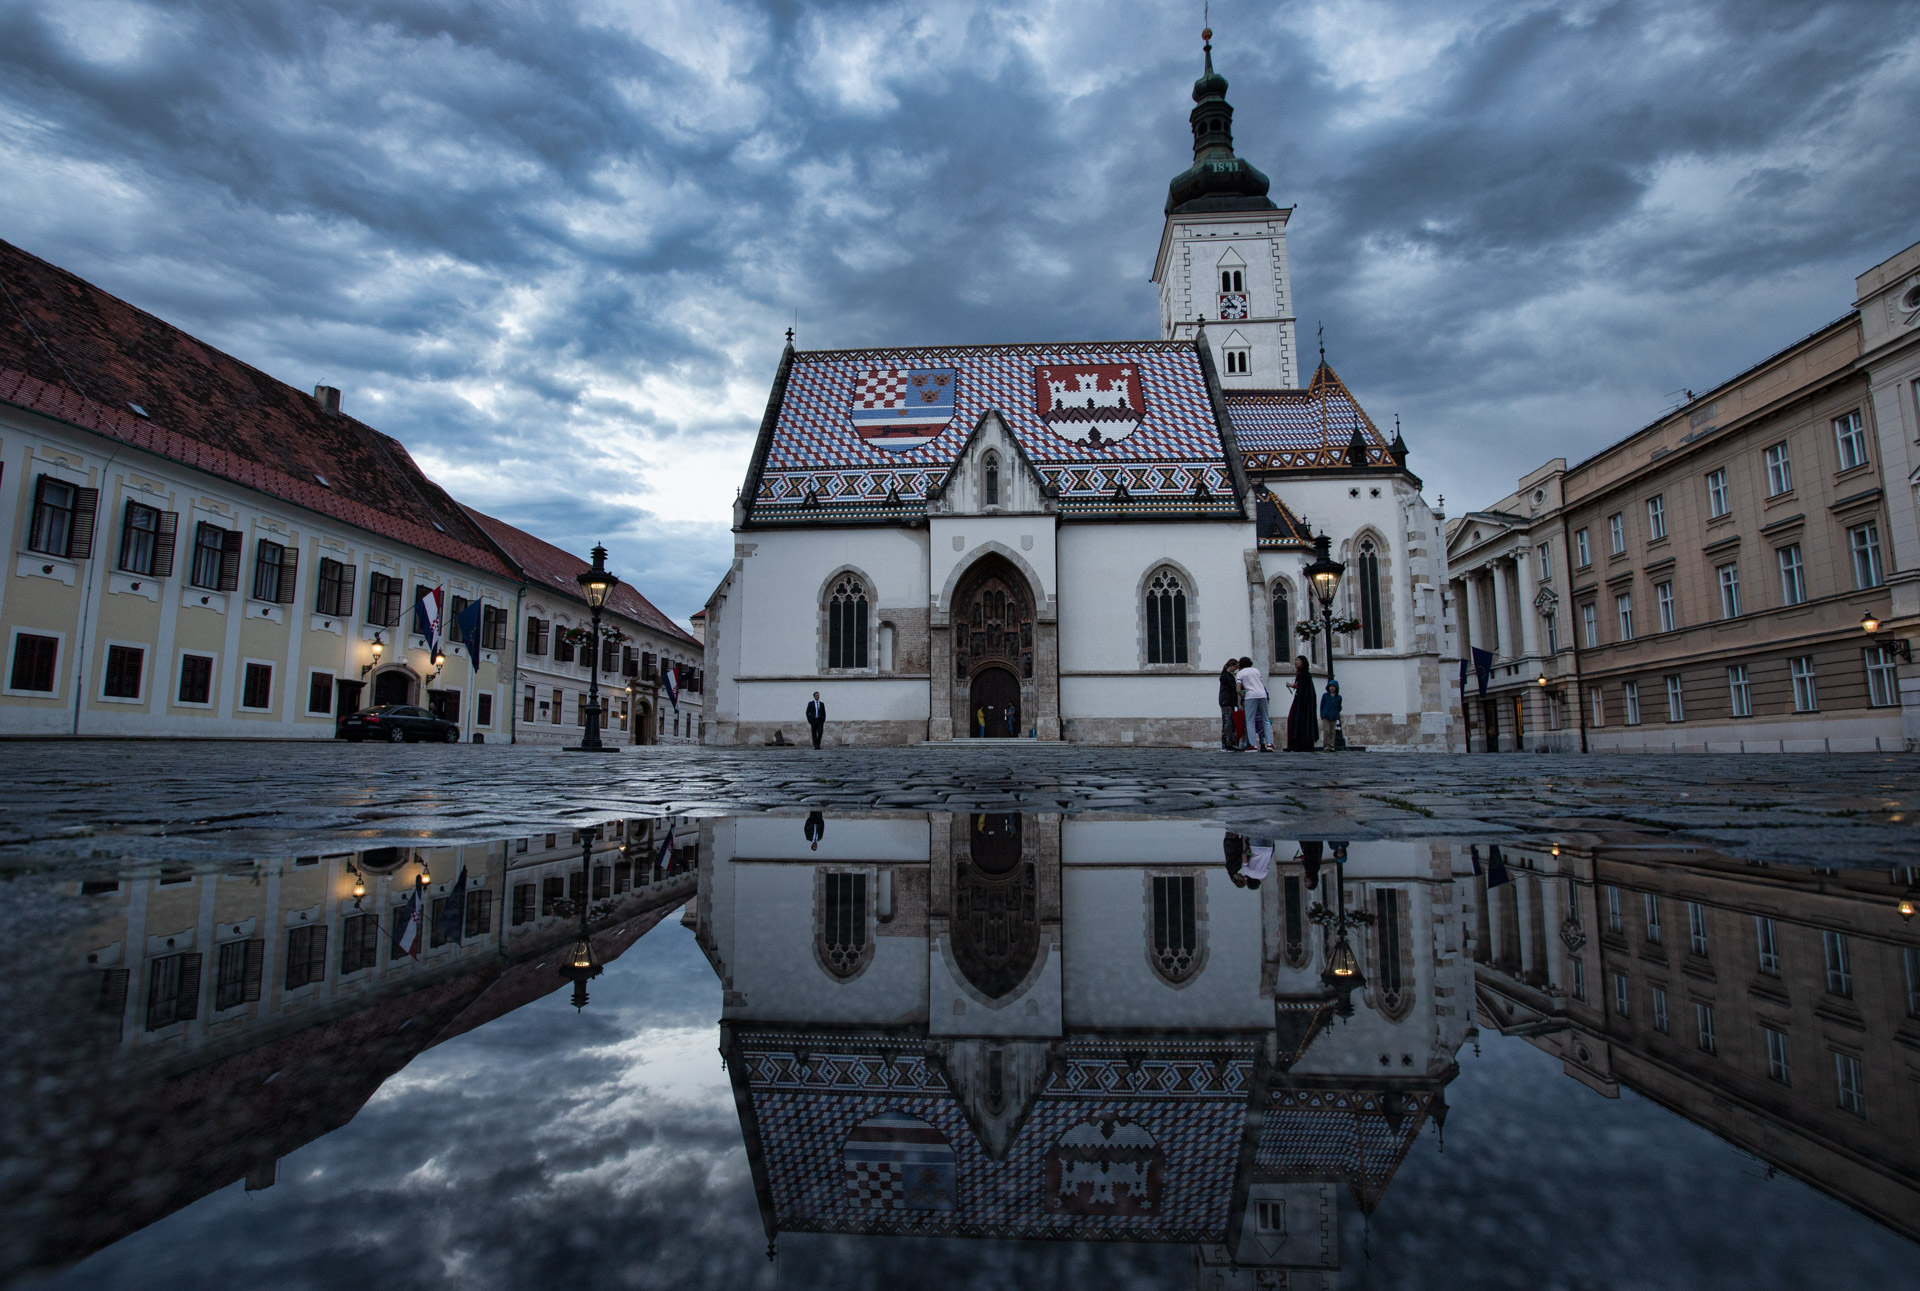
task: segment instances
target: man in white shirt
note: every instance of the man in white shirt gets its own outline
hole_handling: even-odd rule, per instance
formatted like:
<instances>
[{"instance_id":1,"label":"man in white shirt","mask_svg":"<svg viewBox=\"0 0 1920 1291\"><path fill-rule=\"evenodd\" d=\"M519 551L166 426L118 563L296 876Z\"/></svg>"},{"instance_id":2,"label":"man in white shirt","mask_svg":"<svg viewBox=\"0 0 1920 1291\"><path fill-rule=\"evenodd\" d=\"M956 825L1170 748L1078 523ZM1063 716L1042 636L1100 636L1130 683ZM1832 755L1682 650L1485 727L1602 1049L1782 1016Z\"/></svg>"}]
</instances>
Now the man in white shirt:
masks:
<instances>
[{"instance_id":1,"label":"man in white shirt","mask_svg":"<svg viewBox=\"0 0 1920 1291\"><path fill-rule=\"evenodd\" d=\"M1269 698L1263 677L1250 658L1242 657L1235 679L1240 691L1245 714L1246 738L1249 744L1264 752L1271 752L1273 747L1273 734L1268 710Z\"/></svg>"},{"instance_id":2,"label":"man in white shirt","mask_svg":"<svg viewBox=\"0 0 1920 1291\"><path fill-rule=\"evenodd\" d=\"M1248 881L1248 887L1255 888L1270 874L1273 859L1274 843L1271 838L1250 838L1247 859L1243 865L1241 873Z\"/></svg>"}]
</instances>

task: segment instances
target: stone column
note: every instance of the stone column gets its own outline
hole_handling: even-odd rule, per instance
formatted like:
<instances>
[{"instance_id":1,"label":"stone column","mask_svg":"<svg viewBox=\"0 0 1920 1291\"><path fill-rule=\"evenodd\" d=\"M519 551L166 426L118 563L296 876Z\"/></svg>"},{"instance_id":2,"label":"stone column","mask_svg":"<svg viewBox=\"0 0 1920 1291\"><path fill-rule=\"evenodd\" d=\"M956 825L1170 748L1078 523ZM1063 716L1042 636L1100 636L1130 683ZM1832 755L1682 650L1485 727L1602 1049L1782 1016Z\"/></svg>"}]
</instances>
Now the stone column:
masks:
<instances>
[{"instance_id":1,"label":"stone column","mask_svg":"<svg viewBox=\"0 0 1920 1291\"><path fill-rule=\"evenodd\" d=\"M1564 916L1562 912L1561 877L1557 876L1541 881L1541 898L1546 936L1547 984L1557 992L1563 985L1563 947L1556 945Z\"/></svg>"},{"instance_id":2,"label":"stone column","mask_svg":"<svg viewBox=\"0 0 1920 1291\"><path fill-rule=\"evenodd\" d=\"M1534 599L1537 594L1537 585L1534 574L1535 556L1523 547L1516 555L1515 564L1519 588L1520 637L1523 654L1538 657L1541 653L1539 617L1534 606Z\"/></svg>"},{"instance_id":3,"label":"stone column","mask_svg":"<svg viewBox=\"0 0 1920 1291\"><path fill-rule=\"evenodd\" d=\"M1501 562L1495 562L1490 567L1493 579L1495 603L1495 630L1493 643L1489 646L1498 658L1511 658L1515 655L1512 633L1511 599L1507 584L1506 571Z\"/></svg>"},{"instance_id":4,"label":"stone column","mask_svg":"<svg viewBox=\"0 0 1920 1291\"><path fill-rule=\"evenodd\" d=\"M1533 876L1515 873L1509 886L1517 912L1519 965L1521 980L1530 984L1536 982L1539 966L1534 931L1537 901L1537 881Z\"/></svg>"},{"instance_id":5,"label":"stone column","mask_svg":"<svg viewBox=\"0 0 1920 1291\"><path fill-rule=\"evenodd\" d=\"M1465 642L1466 647L1483 646L1482 629L1478 599L1477 575L1470 571L1459 581L1462 592L1460 599L1466 611Z\"/></svg>"}]
</instances>

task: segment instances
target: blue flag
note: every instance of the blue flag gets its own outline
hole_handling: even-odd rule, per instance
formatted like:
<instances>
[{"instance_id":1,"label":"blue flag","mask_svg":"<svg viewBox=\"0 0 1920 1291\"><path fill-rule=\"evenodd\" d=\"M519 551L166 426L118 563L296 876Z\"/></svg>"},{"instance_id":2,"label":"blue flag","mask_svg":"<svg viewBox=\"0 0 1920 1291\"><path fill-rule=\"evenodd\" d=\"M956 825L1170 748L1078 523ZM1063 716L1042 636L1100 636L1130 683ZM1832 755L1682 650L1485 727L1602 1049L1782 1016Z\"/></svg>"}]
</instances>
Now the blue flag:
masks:
<instances>
[{"instance_id":1,"label":"blue flag","mask_svg":"<svg viewBox=\"0 0 1920 1291\"><path fill-rule=\"evenodd\" d=\"M483 607L481 602L476 601L454 617L454 625L458 638L458 643L464 646L469 655L470 665L477 667L477 656L478 642Z\"/></svg>"},{"instance_id":2,"label":"blue flag","mask_svg":"<svg viewBox=\"0 0 1920 1291\"><path fill-rule=\"evenodd\" d=\"M1490 651L1475 647L1471 651L1474 669L1478 685L1478 693L1483 699L1486 693L1494 657Z\"/></svg>"},{"instance_id":3,"label":"blue flag","mask_svg":"<svg viewBox=\"0 0 1920 1291\"><path fill-rule=\"evenodd\" d=\"M443 939L459 943L462 939L468 880L466 868L463 864L442 910L440 920L440 932Z\"/></svg>"}]
</instances>

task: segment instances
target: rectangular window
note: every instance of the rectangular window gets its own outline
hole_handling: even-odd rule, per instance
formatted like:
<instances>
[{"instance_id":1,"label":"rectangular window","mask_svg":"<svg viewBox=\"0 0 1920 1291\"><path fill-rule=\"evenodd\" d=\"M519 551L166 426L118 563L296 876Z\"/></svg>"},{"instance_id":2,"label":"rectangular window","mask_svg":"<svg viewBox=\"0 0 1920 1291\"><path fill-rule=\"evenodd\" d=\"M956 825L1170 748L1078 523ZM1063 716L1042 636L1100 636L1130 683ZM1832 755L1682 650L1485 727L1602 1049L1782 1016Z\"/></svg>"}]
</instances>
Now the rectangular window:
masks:
<instances>
[{"instance_id":1,"label":"rectangular window","mask_svg":"<svg viewBox=\"0 0 1920 1291\"><path fill-rule=\"evenodd\" d=\"M1867 464L1868 458L1866 436L1862 417L1858 411L1853 411L1833 420L1833 425L1840 471Z\"/></svg>"},{"instance_id":2,"label":"rectangular window","mask_svg":"<svg viewBox=\"0 0 1920 1291\"><path fill-rule=\"evenodd\" d=\"M1698 1048L1709 1054L1717 1053L1717 1045L1714 1027L1714 1015L1712 1005L1702 1002L1695 1002Z\"/></svg>"},{"instance_id":3,"label":"rectangular window","mask_svg":"<svg viewBox=\"0 0 1920 1291\"><path fill-rule=\"evenodd\" d=\"M1610 932L1618 934L1623 932L1623 915L1620 889L1608 885L1605 889L1606 896L1608 928Z\"/></svg>"},{"instance_id":4,"label":"rectangular window","mask_svg":"<svg viewBox=\"0 0 1920 1291\"><path fill-rule=\"evenodd\" d=\"M1575 998L1582 1001L1587 1000L1584 960L1576 957L1571 960L1571 969L1572 991Z\"/></svg>"},{"instance_id":5,"label":"rectangular window","mask_svg":"<svg viewBox=\"0 0 1920 1291\"><path fill-rule=\"evenodd\" d=\"M334 559L322 558L319 563L319 572L316 590L315 613L342 618L350 616L354 598L355 568Z\"/></svg>"},{"instance_id":6,"label":"rectangular window","mask_svg":"<svg viewBox=\"0 0 1920 1291\"><path fill-rule=\"evenodd\" d=\"M1766 449L1764 453L1767 477L1768 497L1775 497L1792 490L1793 486L1789 447L1784 441Z\"/></svg>"},{"instance_id":7,"label":"rectangular window","mask_svg":"<svg viewBox=\"0 0 1920 1291\"><path fill-rule=\"evenodd\" d=\"M483 606L481 628L481 648L498 651L505 648L507 620L505 608L489 605Z\"/></svg>"},{"instance_id":8,"label":"rectangular window","mask_svg":"<svg viewBox=\"0 0 1920 1291\"><path fill-rule=\"evenodd\" d=\"M1550 580L1553 576L1551 542L1540 544L1538 548L1541 573L1542 580Z\"/></svg>"},{"instance_id":9,"label":"rectangular window","mask_svg":"<svg viewBox=\"0 0 1920 1291\"><path fill-rule=\"evenodd\" d=\"M1780 961L1776 926L1773 919L1765 916L1755 916L1758 968L1762 974L1775 977L1780 976Z\"/></svg>"},{"instance_id":10,"label":"rectangular window","mask_svg":"<svg viewBox=\"0 0 1920 1291\"><path fill-rule=\"evenodd\" d=\"M310 924L289 929L284 984L286 989L291 990L324 981L326 974L326 954L327 928L323 925Z\"/></svg>"},{"instance_id":11,"label":"rectangular window","mask_svg":"<svg viewBox=\"0 0 1920 1291\"><path fill-rule=\"evenodd\" d=\"M1699 902L1687 902L1689 925L1689 950L1692 955L1704 958L1709 955L1705 909Z\"/></svg>"},{"instance_id":12,"label":"rectangular window","mask_svg":"<svg viewBox=\"0 0 1920 1291\"><path fill-rule=\"evenodd\" d=\"M531 723L535 721L535 713L537 701L537 687L527 686L523 698L523 707L522 722Z\"/></svg>"},{"instance_id":13,"label":"rectangular window","mask_svg":"<svg viewBox=\"0 0 1920 1291\"><path fill-rule=\"evenodd\" d=\"M1549 653L1558 653L1561 647L1557 626L1557 614L1549 612L1543 615L1546 637Z\"/></svg>"},{"instance_id":14,"label":"rectangular window","mask_svg":"<svg viewBox=\"0 0 1920 1291\"><path fill-rule=\"evenodd\" d=\"M323 672L316 672L310 675L307 711L308 715L326 716L331 714L334 685L334 674Z\"/></svg>"},{"instance_id":15,"label":"rectangular window","mask_svg":"<svg viewBox=\"0 0 1920 1291\"><path fill-rule=\"evenodd\" d=\"M1593 649L1597 648L1599 644L1597 620L1597 607L1590 601L1581 607L1586 648Z\"/></svg>"},{"instance_id":16,"label":"rectangular window","mask_svg":"<svg viewBox=\"0 0 1920 1291\"><path fill-rule=\"evenodd\" d=\"M150 961L146 1029L150 1031L197 1017L202 955L195 952L161 957Z\"/></svg>"},{"instance_id":17,"label":"rectangular window","mask_svg":"<svg viewBox=\"0 0 1920 1291\"><path fill-rule=\"evenodd\" d=\"M1588 530L1584 527L1575 531L1575 544L1576 568L1585 568L1591 564L1590 548Z\"/></svg>"},{"instance_id":18,"label":"rectangular window","mask_svg":"<svg viewBox=\"0 0 1920 1291\"><path fill-rule=\"evenodd\" d=\"M482 888L467 892L463 924L463 937L485 936L492 926L492 909L493 895L490 889Z\"/></svg>"},{"instance_id":19,"label":"rectangular window","mask_svg":"<svg viewBox=\"0 0 1920 1291\"><path fill-rule=\"evenodd\" d=\"M341 973L345 975L372 968L376 965L379 942L378 918L369 912L347 916L342 924Z\"/></svg>"},{"instance_id":20,"label":"rectangular window","mask_svg":"<svg viewBox=\"0 0 1920 1291\"><path fill-rule=\"evenodd\" d=\"M1790 1062L1786 1034L1774 1028L1762 1026L1766 1042L1769 1078L1783 1085L1791 1086Z\"/></svg>"},{"instance_id":21,"label":"rectangular window","mask_svg":"<svg viewBox=\"0 0 1920 1291\"><path fill-rule=\"evenodd\" d=\"M1626 550L1626 539L1623 514L1615 513L1609 517L1609 533L1612 555L1624 554Z\"/></svg>"},{"instance_id":22,"label":"rectangular window","mask_svg":"<svg viewBox=\"0 0 1920 1291\"><path fill-rule=\"evenodd\" d=\"M138 700L141 696L145 651L139 648L114 645L108 648L103 693L106 697Z\"/></svg>"},{"instance_id":23,"label":"rectangular window","mask_svg":"<svg viewBox=\"0 0 1920 1291\"><path fill-rule=\"evenodd\" d=\"M1644 893L1643 898L1646 941L1651 944L1661 944L1663 937L1658 899L1653 893Z\"/></svg>"},{"instance_id":24,"label":"rectangular window","mask_svg":"<svg viewBox=\"0 0 1920 1291\"><path fill-rule=\"evenodd\" d=\"M196 525L194 549L189 579L192 586L209 590L230 591L237 587L238 565L241 534L204 521Z\"/></svg>"},{"instance_id":25,"label":"rectangular window","mask_svg":"<svg viewBox=\"0 0 1920 1291\"><path fill-rule=\"evenodd\" d=\"M536 885L532 883L522 883L514 885L511 918L512 925L516 927L532 921L536 916Z\"/></svg>"},{"instance_id":26,"label":"rectangular window","mask_svg":"<svg viewBox=\"0 0 1920 1291\"><path fill-rule=\"evenodd\" d=\"M1547 695L1547 704L1548 726L1550 730L1558 731L1563 727L1562 698L1558 692L1550 691Z\"/></svg>"},{"instance_id":27,"label":"rectangular window","mask_svg":"<svg viewBox=\"0 0 1920 1291\"><path fill-rule=\"evenodd\" d=\"M1836 1052L1834 1056L1836 1067L1836 1080L1838 1104L1842 1109L1864 1118L1866 1114L1863 1067L1858 1058Z\"/></svg>"},{"instance_id":28,"label":"rectangular window","mask_svg":"<svg viewBox=\"0 0 1920 1291\"><path fill-rule=\"evenodd\" d=\"M16 635L9 685L15 691L51 693L55 690L56 669L59 641L56 637L21 632Z\"/></svg>"},{"instance_id":29,"label":"rectangular window","mask_svg":"<svg viewBox=\"0 0 1920 1291\"><path fill-rule=\"evenodd\" d=\"M1591 724L1595 727L1605 727L1605 714L1604 693L1602 687L1591 687L1589 693L1589 698L1591 714Z\"/></svg>"},{"instance_id":30,"label":"rectangular window","mask_svg":"<svg viewBox=\"0 0 1920 1291\"><path fill-rule=\"evenodd\" d=\"M1285 1234L1287 1230L1286 1223L1286 1204L1284 1200L1274 1199L1262 1199L1257 1202L1256 1219L1258 1232L1269 1234Z\"/></svg>"},{"instance_id":31,"label":"rectangular window","mask_svg":"<svg viewBox=\"0 0 1920 1291\"><path fill-rule=\"evenodd\" d=\"M550 714L550 724L557 725L562 724L565 701L565 689L555 687Z\"/></svg>"},{"instance_id":32,"label":"rectangular window","mask_svg":"<svg viewBox=\"0 0 1920 1291\"><path fill-rule=\"evenodd\" d=\"M1616 595L1616 605L1619 640L1624 642L1633 640L1633 611L1631 595L1627 593Z\"/></svg>"},{"instance_id":33,"label":"rectangular window","mask_svg":"<svg viewBox=\"0 0 1920 1291\"><path fill-rule=\"evenodd\" d=\"M1725 468L1719 468L1707 474L1706 479L1710 518L1719 518L1730 514L1731 504Z\"/></svg>"},{"instance_id":34,"label":"rectangular window","mask_svg":"<svg viewBox=\"0 0 1920 1291\"><path fill-rule=\"evenodd\" d=\"M1665 684L1669 722L1677 723L1685 720L1682 681L1680 674L1669 674L1664 677Z\"/></svg>"},{"instance_id":35,"label":"rectangular window","mask_svg":"<svg viewBox=\"0 0 1920 1291\"><path fill-rule=\"evenodd\" d=\"M1876 522L1868 522L1848 529L1856 589L1864 589L1880 586L1884 577Z\"/></svg>"},{"instance_id":36,"label":"rectangular window","mask_svg":"<svg viewBox=\"0 0 1920 1291\"><path fill-rule=\"evenodd\" d=\"M446 635L449 640L456 643L465 643L464 633L459 621L460 616L469 608L471 602L468 598L457 595L449 595L444 626Z\"/></svg>"},{"instance_id":37,"label":"rectangular window","mask_svg":"<svg viewBox=\"0 0 1920 1291\"><path fill-rule=\"evenodd\" d=\"M1661 632L1671 632L1677 629L1677 611L1672 581L1665 581L1656 585L1656 598Z\"/></svg>"},{"instance_id":38,"label":"rectangular window","mask_svg":"<svg viewBox=\"0 0 1920 1291\"><path fill-rule=\"evenodd\" d=\"M857 873L829 872L824 877L824 898L822 912L824 942L831 962L852 967L859 958L866 941L865 912L866 875Z\"/></svg>"},{"instance_id":39,"label":"rectangular window","mask_svg":"<svg viewBox=\"0 0 1920 1291\"><path fill-rule=\"evenodd\" d=\"M1647 501L1649 541L1657 541L1668 537L1663 495L1657 495Z\"/></svg>"},{"instance_id":40,"label":"rectangular window","mask_svg":"<svg viewBox=\"0 0 1920 1291\"><path fill-rule=\"evenodd\" d=\"M1731 619L1739 617L1741 613L1738 570L1737 563L1731 562L1717 566L1717 573L1722 619Z\"/></svg>"},{"instance_id":41,"label":"rectangular window","mask_svg":"<svg viewBox=\"0 0 1920 1291\"><path fill-rule=\"evenodd\" d=\"M445 932L445 913L448 897L438 897L431 900L427 915L429 942L429 949L444 946L450 939Z\"/></svg>"},{"instance_id":42,"label":"rectangular window","mask_svg":"<svg viewBox=\"0 0 1920 1291\"><path fill-rule=\"evenodd\" d=\"M1920 1017L1920 948L1910 947L1902 947L1902 955L1906 989L1906 1010L1909 1017Z\"/></svg>"},{"instance_id":43,"label":"rectangular window","mask_svg":"<svg viewBox=\"0 0 1920 1291\"><path fill-rule=\"evenodd\" d=\"M550 876L543 879L542 885L541 916L546 917L556 913L555 907L557 903L565 898L565 880L559 876Z\"/></svg>"},{"instance_id":44,"label":"rectangular window","mask_svg":"<svg viewBox=\"0 0 1920 1291\"><path fill-rule=\"evenodd\" d=\"M563 632L554 634L552 645L552 658L557 663L573 663L575 656L575 642Z\"/></svg>"},{"instance_id":45,"label":"rectangular window","mask_svg":"<svg viewBox=\"0 0 1920 1291\"><path fill-rule=\"evenodd\" d=\"M493 694L483 692L476 697L476 723L481 726L491 726L493 721Z\"/></svg>"},{"instance_id":46,"label":"rectangular window","mask_svg":"<svg viewBox=\"0 0 1920 1291\"><path fill-rule=\"evenodd\" d=\"M1845 934L1833 931L1823 931L1822 936L1826 974L1826 988L1829 993L1844 998L1853 998L1850 962L1850 948Z\"/></svg>"},{"instance_id":47,"label":"rectangular window","mask_svg":"<svg viewBox=\"0 0 1920 1291\"><path fill-rule=\"evenodd\" d=\"M256 542L256 559L252 595L254 599L276 603L282 601L283 582L289 581L287 564L291 551L281 544L266 540Z\"/></svg>"},{"instance_id":48,"label":"rectangular window","mask_svg":"<svg viewBox=\"0 0 1920 1291\"><path fill-rule=\"evenodd\" d=\"M370 575L367 614L367 622L372 625L391 627L398 625L400 615L403 584L399 578L373 571Z\"/></svg>"},{"instance_id":49,"label":"rectangular window","mask_svg":"<svg viewBox=\"0 0 1920 1291\"><path fill-rule=\"evenodd\" d=\"M179 684L177 692L177 702L184 704L205 704L210 702L212 673L214 660L210 656L187 654L181 657Z\"/></svg>"},{"instance_id":50,"label":"rectangular window","mask_svg":"<svg viewBox=\"0 0 1920 1291\"><path fill-rule=\"evenodd\" d=\"M63 558L67 556L75 525L75 514L79 491L79 487L42 474L37 481L28 546L29 550Z\"/></svg>"},{"instance_id":51,"label":"rectangular window","mask_svg":"<svg viewBox=\"0 0 1920 1291\"><path fill-rule=\"evenodd\" d=\"M1630 681L1623 684L1623 695L1625 706L1625 720L1628 725L1641 725L1641 714L1637 682Z\"/></svg>"},{"instance_id":52,"label":"rectangular window","mask_svg":"<svg viewBox=\"0 0 1920 1291\"><path fill-rule=\"evenodd\" d=\"M1614 1009L1617 1015L1623 1018L1630 1016L1630 987L1628 979L1624 974L1616 973L1613 975L1614 993Z\"/></svg>"},{"instance_id":53,"label":"rectangular window","mask_svg":"<svg viewBox=\"0 0 1920 1291\"><path fill-rule=\"evenodd\" d=\"M545 656L548 648L548 622L530 615L526 622L524 648L526 653L531 656Z\"/></svg>"},{"instance_id":54,"label":"rectangular window","mask_svg":"<svg viewBox=\"0 0 1920 1291\"><path fill-rule=\"evenodd\" d=\"M1870 705L1874 707L1894 706L1899 702L1895 667L1896 656L1891 649L1881 646L1872 646L1864 651Z\"/></svg>"},{"instance_id":55,"label":"rectangular window","mask_svg":"<svg viewBox=\"0 0 1920 1291\"><path fill-rule=\"evenodd\" d=\"M130 500L126 503L119 563L121 571L148 576L167 578L172 572L174 535L178 516Z\"/></svg>"},{"instance_id":56,"label":"rectangular window","mask_svg":"<svg viewBox=\"0 0 1920 1291\"><path fill-rule=\"evenodd\" d=\"M264 940L252 939L224 943L218 946L215 1011L222 1011L260 1000L264 963Z\"/></svg>"},{"instance_id":57,"label":"rectangular window","mask_svg":"<svg viewBox=\"0 0 1920 1291\"><path fill-rule=\"evenodd\" d=\"M264 710L271 708L272 665L250 662L245 665L241 708Z\"/></svg>"},{"instance_id":58,"label":"rectangular window","mask_svg":"<svg viewBox=\"0 0 1920 1291\"><path fill-rule=\"evenodd\" d=\"M1795 710L1799 712L1811 712L1819 710L1813 656L1801 656L1790 659L1790 670Z\"/></svg>"},{"instance_id":59,"label":"rectangular window","mask_svg":"<svg viewBox=\"0 0 1920 1291\"><path fill-rule=\"evenodd\" d=\"M1747 717L1752 715L1748 665L1730 665L1726 670L1730 699L1731 715L1736 718Z\"/></svg>"},{"instance_id":60,"label":"rectangular window","mask_svg":"<svg viewBox=\"0 0 1920 1291\"><path fill-rule=\"evenodd\" d=\"M1781 583L1783 604L1789 606L1803 604L1807 599L1801 548L1797 543L1778 549L1777 554Z\"/></svg>"},{"instance_id":61,"label":"rectangular window","mask_svg":"<svg viewBox=\"0 0 1920 1291\"><path fill-rule=\"evenodd\" d=\"M1653 1024L1656 1030L1663 1034L1669 1033L1668 997L1665 988L1656 986L1652 988Z\"/></svg>"}]
</instances>

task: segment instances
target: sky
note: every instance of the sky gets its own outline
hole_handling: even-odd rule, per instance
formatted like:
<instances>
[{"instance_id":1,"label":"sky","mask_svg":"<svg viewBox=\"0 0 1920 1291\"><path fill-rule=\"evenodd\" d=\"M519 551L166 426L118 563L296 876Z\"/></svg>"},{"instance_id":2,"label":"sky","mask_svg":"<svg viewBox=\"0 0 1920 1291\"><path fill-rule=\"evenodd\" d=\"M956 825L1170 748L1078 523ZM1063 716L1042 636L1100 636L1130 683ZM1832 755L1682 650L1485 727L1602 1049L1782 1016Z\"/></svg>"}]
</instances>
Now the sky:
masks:
<instances>
[{"instance_id":1,"label":"sky","mask_svg":"<svg viewBox=\"0 0 1920 1291\"><path fill-rule=\"evenodd\" d=\"M700 607L729 562L731 511L789 325L803 348L1148 337L1159 327L1151 270L1168 179L1190 164L1189 90L1201 67L1196 3L732 3L727 0L0 0L0 235L296 386L337 385L346 410L400 439L455 496L578 552L604 540L614 567L679 620ZM1401 417L1414 469L1451 514L1494 502L1546 459L1579 460L1850 309L1854 276L1920 238L1920 0L1407 0L1215 0L1210 15L1242 155L1268 174L1291 217L1289 251L1302 339L1324 323L1328 358L1381 425Z\"/></svg>"}]
</instances>

